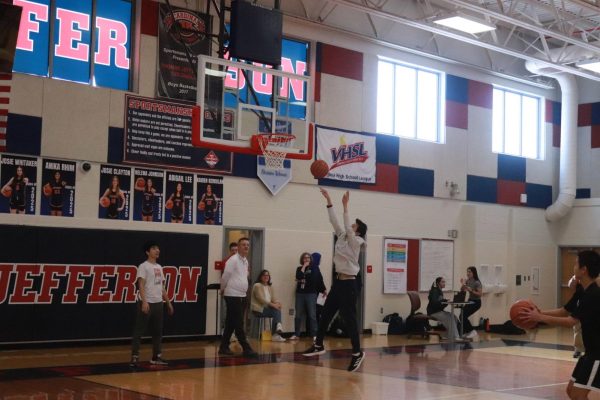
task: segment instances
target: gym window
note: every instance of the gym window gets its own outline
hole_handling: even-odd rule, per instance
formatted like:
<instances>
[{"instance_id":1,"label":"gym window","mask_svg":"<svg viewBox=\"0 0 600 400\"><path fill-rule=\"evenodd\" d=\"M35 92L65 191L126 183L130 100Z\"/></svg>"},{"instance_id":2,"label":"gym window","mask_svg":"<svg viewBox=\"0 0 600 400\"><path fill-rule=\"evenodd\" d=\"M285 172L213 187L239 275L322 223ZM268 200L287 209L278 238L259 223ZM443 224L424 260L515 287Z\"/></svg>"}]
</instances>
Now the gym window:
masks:
<instances>
[{"instance_id":1,"label":"gym window","mask_svg":"<svg viewBox=\"0 0 600 400\"><path fill-rule=\"evenodd\" d=\"M441 102L443 91L443 73L387 60L380 59L378 63L377 106L377 132L415 139L443 143L444 139L443 117L444 111Z\"/></svg>"},{"instance_id":2,"label":"gym window","mask_svg":"<svg viewBox=\"0 0 600 400\"><path fill-rule=\"evenodd\" d=\"M493 115L492 148L493 152L541 160L544 153L544 144L542 132L542 102L540 97L501 88L493 88Z\"/></svg>"}]
</instances>

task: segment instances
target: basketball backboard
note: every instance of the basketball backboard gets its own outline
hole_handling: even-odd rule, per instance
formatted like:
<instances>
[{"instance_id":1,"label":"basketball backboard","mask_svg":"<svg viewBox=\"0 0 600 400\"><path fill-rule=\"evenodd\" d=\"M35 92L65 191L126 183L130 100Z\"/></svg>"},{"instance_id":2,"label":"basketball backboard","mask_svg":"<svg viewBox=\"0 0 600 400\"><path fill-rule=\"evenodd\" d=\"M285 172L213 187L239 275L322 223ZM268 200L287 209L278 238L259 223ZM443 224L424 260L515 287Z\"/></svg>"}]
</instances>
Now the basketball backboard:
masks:
<instances>
[{"instance_id":1,"label":"basketball backboard","mask_svg":"<svg viewBox=\"0 0 600 400\"><path fill-rule=\"evenodd\" d=\"M291 134L296 138L286 147L287 158L298 159L312 159L314 145L313 132L308 103L310 84L310 77L267 68L261 65L248 64L206 56L200 56L198 65L197 108L194 113L193 132L193 146L250 154L263 154L255 135L263 133Z\"/></svg>"}]
</instances>

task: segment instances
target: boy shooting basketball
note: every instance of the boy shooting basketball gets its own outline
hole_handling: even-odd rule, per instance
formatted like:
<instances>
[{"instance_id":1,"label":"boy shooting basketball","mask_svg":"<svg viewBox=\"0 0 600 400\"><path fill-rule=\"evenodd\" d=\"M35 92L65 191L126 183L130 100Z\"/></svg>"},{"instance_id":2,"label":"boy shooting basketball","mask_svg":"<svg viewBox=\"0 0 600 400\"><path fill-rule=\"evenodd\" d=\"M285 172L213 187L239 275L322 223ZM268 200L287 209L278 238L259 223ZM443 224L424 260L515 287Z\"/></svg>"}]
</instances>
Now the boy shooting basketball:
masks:
<instances>
[{"instance_id":1,"label":"boy shooting basketball","mask_svg":"<svg viewBox=\"0 0 600 400\"><path fill-rule=\"evenodd\" d=\"M360 366L366 354L361 350L356 313L356 304L359 290L356 279L360 271L358 260L367 230L367 225L357 218L354 224L350 224L350 220L348 212L349 192L345 192L342 198L344 225L344 229L340 226L334 213L330 196L325 189L320 189L327 202L327 207L329 218L337 236L333 261L335 265L336 272L331 290L328 295L325 303L316 338L314 344L302 354L307 357L319 355L325 353L323 342L326 330L338 309L341 316L345 322L352 345L352 358L347 371L356 371Z\"/></svg>"}]
</instances>

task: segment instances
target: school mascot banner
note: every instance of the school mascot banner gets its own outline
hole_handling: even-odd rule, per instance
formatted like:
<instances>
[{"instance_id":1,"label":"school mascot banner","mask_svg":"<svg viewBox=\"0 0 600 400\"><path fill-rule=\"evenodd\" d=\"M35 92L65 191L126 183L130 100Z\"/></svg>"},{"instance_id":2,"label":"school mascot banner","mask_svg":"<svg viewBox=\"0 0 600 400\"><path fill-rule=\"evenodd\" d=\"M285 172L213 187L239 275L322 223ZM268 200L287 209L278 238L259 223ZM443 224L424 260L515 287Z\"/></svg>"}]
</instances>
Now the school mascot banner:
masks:
<instances>
[{"instance_id":1,"label":"school mascot banner","mask_svg":"<svg viewBox=\"0 0 600 400\"><path fill-rule=\"evenodd\" d=\"M161 252L158 262L162 265L168 294L176 312L172 317L165 314L164 336L197 336L205 333L206 311L206 267L208 260L208 235L133 231L55 228L0 225L0 238L3 250L0 256L0 312L3 322L0 331L0 343L26 343L130 338L133 328L136 305L136 278L137 266L147 259L142 247L146 241L158 242Z\"/></svg>"},{"instance_id":2,"label":"school mascot banner","mask_svg":"<svg viewBox=\"0 0 600 400\"><path fill-rule=\"evenodd\" d=\"M317 127L317 158L326 161L329 167L329 174L324 178L329 179L365 183L376 183L376 148L374 136L355 133L339 130Z\"/></svg>"}]
</instances>

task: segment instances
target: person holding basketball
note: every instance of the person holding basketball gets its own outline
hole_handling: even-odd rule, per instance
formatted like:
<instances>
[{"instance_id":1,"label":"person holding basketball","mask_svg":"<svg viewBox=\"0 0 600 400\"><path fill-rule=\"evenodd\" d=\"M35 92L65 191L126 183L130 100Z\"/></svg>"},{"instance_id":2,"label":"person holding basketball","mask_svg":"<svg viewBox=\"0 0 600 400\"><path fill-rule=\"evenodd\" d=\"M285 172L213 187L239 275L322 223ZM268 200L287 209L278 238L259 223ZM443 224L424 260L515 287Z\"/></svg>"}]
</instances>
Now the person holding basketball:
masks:
<instances>
[{"instance_id":1,"label":"person holding basketball","mask_svg":"<svg viewBox=\"0 0 600 400\"><path fill-rule=\"evenodd\" d=\"M350 224L348 206L350 194L347 190L342 197L344 230L339 224L333 210L333 205L329 194L325 189L321 189L321 193L326 199L329 218L337 237L333 259L336 271L332 287L326 299L321 320L319 324L317 335L313 345L302 354L307 357L319 355L325 353L323 342L326 331L335 314L339 311L341 316L346 323L352 346L352 358L347 370L351 372L358 369L365 357L365 353L361 350L356 313L356 305L358 296L357 277L360 273L360 268L358 261L367 230L367 225L358 218L354 224Z\"/></svg>"},{"instance_id":2,"label":"person holding basketball","mask_svg":"<svg viewBox=\"0 0 600 400\"><path fill-rule=\"evenodd\" d=\"M204 223L211 225L215 224L215 216L220 204L220 200L212 191L212 185L208 184L206 187L206 193L203 194L200 201L198 205L198 209L204 212Z\"/></svg>"},{"instance_id":3,"label":"person holding basketball","mask_svg":"<svg viewBox=\"0 0 600 400\"><path fill-rule=\"evenodd\" d=\"M55 171L53 175L53 179L46 184L50 187L50 197L49 201L50 209L50 216L62 216L63 212L63 206L64 190L66 186L66 182L61 179L60 171Z\"/></svg>"},{"instance_id":4,"label":"person holding basketball","mask_svg":"<svg viewBox=\"0 0 600 400\"><path fill-rule=\"evenodd\" d=\"M135 186L135 190L142 191L143 193L141 212L143 221L153 221L154 211L154 199L156 190L153 186L153 181L149 178L145 180L145 185L142 187Z\"/></svg>"},{"instance_id":5,"label":"person holding basketball","mask_svg":"<svg viewBox=\"0 0 600 400\"><path fill-rule=\"evenodd\" d=\"M24 176L24 171L22 166L16 166L15 176L11 177L7 183L3 186L2 190L3 194L10 190L10 196L9 208L11 214L25 214L26 201L25 188L29 181L29 179Z\"/></svg>"},{"instance_id":6,"label":"person holding basketball","mask_svg":"<svg viewBox=\"0 0 600 400\"><path fill-rule=\"evenodd\" d=\"M167 201L171 201L173 205L171 209L171 223L183 223L185 212L185 205L182 182L178 182L176 186L175 192L171 195Z\"/></svg>"},{"instance_id":7,"label":"person holding basketball","mask_svg":"<svg viewBox=\"0 0 600 400\"><path fill-rule=\"evenodd\" d=\"M579 252L573 268L575 276L581 286L581 290L577 291L564 307L550 310L539 311L534 307L520 312L525 321L542 322L547 324L568 327L573 327L580 321L583 342L586 352L580 357L574 369L566 391L570 399L587 399L590 391L600 392L600 317L600 289L596 280L600 272L600 255L591 249Z\"/></svg>"},{"instance_id":8,"label":"person holding basketball","mask_svg":"<svg viewBox=\"0 0 600 400\"><path fill-rule=\"evenodd\" d=\"M119 177L115 175L112 178L110 187L106 189L100 200L101 204L103 203L103 198L108 198L108 205L106 214L106 218L111 219L118 219L119 215L119 212L123 210L125 206L125 197L123 193L120 188L119 181Z\"/></svg>"}]
</instances>

